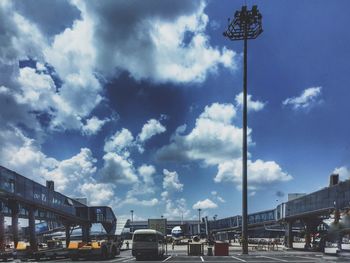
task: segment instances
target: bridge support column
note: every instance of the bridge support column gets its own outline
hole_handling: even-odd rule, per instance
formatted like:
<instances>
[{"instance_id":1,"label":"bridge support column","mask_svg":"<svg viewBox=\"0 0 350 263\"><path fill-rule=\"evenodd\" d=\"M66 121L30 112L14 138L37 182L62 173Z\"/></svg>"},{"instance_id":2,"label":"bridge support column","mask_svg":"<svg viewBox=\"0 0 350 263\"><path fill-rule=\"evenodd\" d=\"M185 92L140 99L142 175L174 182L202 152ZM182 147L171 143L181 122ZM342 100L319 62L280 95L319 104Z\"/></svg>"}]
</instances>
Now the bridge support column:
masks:
<instances>
[{"instance_id":1,"label":"bridge support column","mask_svg":"<svg viewBox=\"0 0 350 263\"><path fill-rule=\"evenodd\" d=\"M81 224L82 234L82 241L85 242L89 242L91 241L90 236L90 231L91 225L89 224L83 224L82 226Z\"/></svg>"},{"instance_id":2,"label":"bridge support column","mask_svg":"<svg viewBox=\"0 0 350 263\"><path fill-rule=\"evenodd\" d=\"M29 228L28 226L29 232L29 237L30 247L31 251L37 251L38 247L37 246L37 239L35 231L35 213L36 209L33 207L28 207L28 222Z\"/></svg>"},{"instance_id":3,"label":"bridge support column","mask_svg":"<svg viewBox=\"0 0 350 263\"><path fill-rule=\"evenodd\" d=\"M5 220L4 215L0 209L0 251L4 251L5 249Z\"/></svg>"},{"instance_id":4,"label":"bridge support column","mask_svg":"<svg viewBox=\"0 0 350 263\"><path fill-rule=\"evenodd\" d=\"M286 246L291 249L293 248L293 234L292 229L293 225L293 221L289 221L288 220L287 225L286 233L285 233L287 238L286 242Z\"/></svg>"},{"instance_id":5,"label":"bridge support column","mask_svg":"<svg viewBox=\"0 0 350 263\"><path fill-rule=\"evenodd\" d=\"M310 224L306 224L305 229L305 244L304 249L309 250L311 247L311 239Z\"/></svg>"},{"instance_id":6,"label":"bridge support column","mask_svg":"<svg viewBox=\"0 0 350 263\"><path fill-rule=\"evenodd\" d=\"M341 230L339 228L340 214L341 214L339 209L337 207L334 213L334 225L335 223L338 227L338 229L336 235L336 239L338 251L341 251L342 249L342 239L343 235Z\"/></svg>"},{"instance_id":7,"label":"bridge support column","mask_svg":"<svg viewBox=\"0 0 350 263\"><path fill-rule=\"evenodd\" d=\"M11 224L13 240L14 244L14 248L17 248L18 240L19 242L18 235L18 224L19 210L19 206L17 202L13 201L11 201L9 207L10 205L11 213Z\"/></svg>"},{"instance_id":8,"label":"bridge support column","mask_svg":"<svg viewBox=\"0 0 350 263\"><path fill-rule=\"evenodd\" d=\"M65 234L66 244L66 248L68 248L70 241L70 236L71 232L70 231L71 229L70 224L65 224Z\"/></svg>"}]
</instances>

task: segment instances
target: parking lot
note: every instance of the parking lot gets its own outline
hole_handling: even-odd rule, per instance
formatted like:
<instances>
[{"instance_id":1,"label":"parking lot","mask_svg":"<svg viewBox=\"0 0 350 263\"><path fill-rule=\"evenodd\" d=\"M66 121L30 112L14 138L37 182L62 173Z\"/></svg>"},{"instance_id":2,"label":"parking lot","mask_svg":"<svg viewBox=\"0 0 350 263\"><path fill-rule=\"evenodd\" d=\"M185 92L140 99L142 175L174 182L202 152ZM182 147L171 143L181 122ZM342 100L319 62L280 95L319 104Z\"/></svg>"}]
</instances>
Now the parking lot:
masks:
<instances>
[{"instance_id":1,"label":"parking lot","mask_svg":"<svg viewBox=\"0 0 350 263\"><path fill-rule=\"evenodd\" d=\"M173 252L171 250L168 255L163 258L159 260L145 260L141 262L257 262L271 263L282 262L308 263L317 262L350 262L350 257L346 256L331 256L316 252L294 251L265 252L252 252L248 255L243 255L239 253L230 253L230 256L186 256L184 252L182 254L178 251ZM117 257L113 259L104 261L102 262L134 262L136 261L134 257L132 257L130 251L122 251L122 253ZM68 259L56 259L58 260L44 261L40 262L73 262ZM91 260L82 260L79 262L100 262L99 260L95 261Z\"/></svg>"}]
</instances>

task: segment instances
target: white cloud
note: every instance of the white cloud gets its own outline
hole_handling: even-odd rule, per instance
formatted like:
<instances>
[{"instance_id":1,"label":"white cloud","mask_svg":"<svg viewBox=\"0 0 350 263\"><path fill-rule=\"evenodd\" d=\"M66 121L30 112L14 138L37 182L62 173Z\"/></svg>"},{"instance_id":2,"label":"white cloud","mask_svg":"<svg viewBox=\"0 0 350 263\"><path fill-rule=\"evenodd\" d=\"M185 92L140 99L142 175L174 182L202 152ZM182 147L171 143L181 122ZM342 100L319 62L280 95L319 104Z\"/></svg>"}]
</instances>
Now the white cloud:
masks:
<instances>
[{"instance_id":1,"label":"white cloud","mask_svg":"<svg viewBox=\"0 0 350 263\"><path fill-rule=\"evenodd\" d=\"M99 183L85 183L80 186L80 191L83 196L87 196L89 204L93 206L98 205L106 205L111 204L111 201L115 199L115 195L113 187L109 184Z\"/></svg>"},{"instance_id":2,"label":"white cloud","mask_svg":"<svg viewBox=\"0 0 350 263\"><path fill-rule=\"evenodd\" d=\"M15 94L15 98L19 104L27 104L34 110L41 110L50 111L50 107L57 108L56 103L59 97L56 93L56 87L50 75L40 73L36 73L35 69L27 67L19 69L18 81L21 87L21 92Z\"/></svg>"},{"instance_id":3,"label":"white cloud","mask_svg":"<svg viewBox=\"0 0 350 263\"><path fill-rule=\"evenodd\" d=\"M144 142L149 139L155 135L160 134L166 131L166 129L159 121L154 119L151 119L144 124L140 133L138 136L138 138L140 142Z\"/></svg>"},{"instance_id":4,"label":"white cloud","mask_svg":"<svg viewBox=\"0 0 350 263\"><path fill-rule=\"evenodd\" d=\"M220 182L231 181L240 185L241 177L241 162L242 136L242 129L235 126L233 122L236 112L235 107L231 104L224 104L215 103L205 107L204 111L196 120L195 127L186 135L182 134L186 131L182 128L177 129L176 133L172 136L170 144L162 147L157 153L159 160L192 161L201 161L206 165L218 167L218 172L214 178L215 182ZM256 185L263 184L267 184L280 181L287 181L293 178L288 173L284 172L280 166L275 161L264 161L259 159L255 161L248 160L248 172L251 182ZM251 131L248 127L248 144L254 144L251 139Z\"/></svg>"},{"instance_id":5,"label":"white cloud","mask_svg":"<svg viewBox=\"0 0 350 263\"><path fill-rule=\"evenodd\" d=\"M163 178L163 188L167 190L168 191L182 191L183 189L183 185L184 184L180 183L178 175L176 171L172 172L171 172L166 169L164 169L163 172L164 177Z\"/></svg>"},{"instance_id":6,"label":"white cloud","mask_svg":"<svg viewBox=\"0 0 350 263\"><path fill-rule=\"evenodd\" d=\"M227 202L220 196L218 194L216 191L212 191L211 193L214 199L215 200L216 200L222 203L223 203Z\"/></svg>"},{"instance_id":7,"label":"white cloud","mask_svg":"<svg viewBox=\"0 0 350 263\"><path fill-rule=\"evenodd\" d=\"M263 109L267 103L259 101L253 101L252 99L252 95L247 94L247 107L248 111L259 111ZM243 92L242 92L237 95L236 94L235 101L237 106L239 107L243 107Z\"/></svg>"},{"instance_id":8,"label":"white cloud","mask_svg":"<svg viewBox=\"0 0 350 263\"><path fill-rule=\"evenodd\" d=\"M156 172L156 168L152 165L148 165L144 164L137 169L138 173L138 181L136 182L132 185L132 189L127 192L126 197L130 199L134 197L134 196L141 195L154 194L155 192L155 187L154 176Z\"/></svg>"},{"instance_id":9,"label":"white cloud","mask_svg":"<svg viewBox=\"0 0 350 263\"><path fill-rule=\"evenodd\" d=\"M163 191L161 194L162 200L164 201L168 199L169 197L169 192L167 191Z\"/></svg>"},{"instance_id":10,"label":"white cloud","mask_svg":"<svg viewBox=\"0 0 350 263\"><path fill-rule=\"evenodd\" d=\"M158 152L158 158L165 160L200 160L209 165L214 165L233 158L239 158L241 154L242 140L242 129L231 124L232 121L236 114L236 110L232 104L224 104L214 103L211 105L205 107L204 111L196 120L195 128L187 135L176 134L172 137L170 145L162 147ZM248 142L251 143L251 139L250 136L251 130L248 128Z\"/></svg>"},{"instance_id":11,"label":"white cloud","mask_svg":"<svg viewBox=\"0 0 350 263\"><path fill-rule=\"evenodd\" d=\"M95 116L94 116L91 118L86 120L86 122L82 127L82 131L84 135L94 135L98 133L100 131L104 124L105 124L110 120L107 118L102 120L98 118Z\"/></svg>"},{"instance_id":12,"label":"white cloud","mask_svg":"<svg viewBox=\"0 0 350 263\"><path fill-rule=\"evenodd\" d=\"M289 105L295 110L307 109L322 102L321 97L320 99L322 87L311 87L306 89L302 92L300 96L296 97L288 98L281 103L285 106Z\"/></svg>"},{"instance_id":13,"label":"white cloud","mask_svg":"<svg viewBox=\"0 0 350 263\"><path fill-rule=\"evenodd\" d=\"M133 145L133 142L134 138L130 131L124 128L120 131L118 131L105 142L104 149L105 152L115 152L119 153L126 149L127 148Z\"/></svg>"},{"instance_id":14,"label":"white cloud","mask_svg":"<svg viewBox=\"0 0 350 263\"><path fill-rule=\"evenodd\" d=\"M236 115L236 110L232 104L227 104L213 103L212 105L208 106L205 107L204 112L199 116L199 120L200 119L208 120L225 124L230 124L232 120Z\"/></svg>"},{"instance_id":15,"label":"white cloud","mask_svg":"<svg viewBox=\"0 0 350 263\"><path fill-rule=\"evenodd\" d=\"M248 180L250 185L253 186L281 181L288 181L292 179L292 176L282 170L282 169L276 162L272 161L263 161L259 159L255 161L248 160ZM218 172L213 180L216 182L233 182L240 186L242 178L242 163L241 159L236 159L221 163L218 166Z\"/></svg>"},{"instance_id":16,"label":"white cloud","mask_svg":"<svg viewBox=\"0 0 350 263\"><path fill-rule=\"evenodd\" d=\"M191 207L194 209L213 209L218 207L216 203L215 203L209 199L208 198L204 200L201 200L196 203Z\"/></svg>"},{"instance_id":17,"label":"white cloud","mask_svg":"<svg viewBox=\"0 0 350 263\"><path fill-rule=\"evenodd\" d=\"M134 197L129 197L131 198L127 198L119 203L118 206L119 207L126 205L135 205L142 206L151 207L155 206L159 204L159 200L157 198L153 198L148 200L141 200Z\"/></svg>"},{"instance_id":18,"label":"white cloud","mask_svg":"<svg viewBox=\"0 0 350 263\"><path fill-rule=\"evenodd\" d=\"M144 164L138 168L138 172L141 178L143 178L143 182L147 185L153 185L154 183L154 179L153 177L156 172L156 170L154 166L152 165L148 165Z\"/></svg>"},{"instance_id":19,"label":"white cloud","mask_svg":"<svg viewBox=\"0 0 350 263\"><path fill-rule=\"evenodd\" d=\"M1 164L12 170L17 172L22 175L42 184L45 184L45 180L53 180L55 183L55 189L60 192L72 197L87 197L92 205L102 204L107 205L112 204L116 199L114 192L113 184L101 183L94 177L97 171L96 164L96 160L93 156L91 150L87 148L82 148L79 153L67 159L61 161L50 157L44 154L34 140L27 137L17 128L7 129L0 130L0 160Z\"/></svg>"},{"instance_id":20,"label":"white cloud","mask_svg":"<svg viewBox=\"0 0 350 263\"><path fill-rule=\"evenodd\" d=\"M55 187L58 191L62 191L70 194L71 195L77 190L78 186L84 182L89 182L97 170L95 163L98 161L94 158L93 158L91 150L87 148L82 148L78 154L68 159L59 162L56 168L46 173L45 178L55 182Z\"/></svg>"},{"instance_id":21,"label":"white cloud","mask_svg":"<svg viewBox=\"0 0 350 263\"><path fill-rule=\"evenodd\" d=\"M0 27L0 31L4 33L1 38L2 47L0 53L0 70L5 72L3 80L11 91L12 103L6 110L10 111L16 107L16 113L22 113L20 120L15 114L6 113L7 117L13 117L5 120L11 122L21 122L30 128L35 127L37 131L40 124L38 120L34 118L36 114L44 112L50 116L48 126L52 129L64 130L69 129L80 129L83 121L99 103L102 98L100 94L102 89L93 69L93 62L90 45L92 33L88 24L88 19L77 20L72 27L50 39L41 32L36 25L16 11L11 1L2 1L0 8ZM46 61L55 69L50 74L54 75L62 81L62 85L59 89L59 93L55 92L57 88L46 67ZM27 67L19 69L19 61L29 59L36 61L37 70ZM24 114L28 115L23 119Z\"/></svg>"},{"instance_id":22,"label":"white cloud","mask_svg":"<svg viewBox=\"0 0 350 263\"><path fill-rule=\"evenodd\" d=\"M23 132L17 128L7 128L3 127L0 131L0 163L8 168L13 170L33 180L41 183L45 183L46 176L47 172L53 169L58 165L58 161L54 158L50 158L40 151L40 146L36 144L34 140L29 138L23 134Z\"/></svg>"},{"instance_id":23,"label":"white cloud","mask_svg":"<svg viewBox=\"0 0 350 263\"><path fill-rule=\"evenodd\" d=\"M173 219L180 220L183 218L185 219L189 217L190 213L190 211L187 207L187 202L185 198L182 198L178 199L174 200L176 201L168 200L166 202L165 211L164 216L168 219Z\"/></svg>"},{"instance_id":24,"label":"white cloud","mask_svg":"<svg viewBox=\"0 0 350 263\"><path fill-rule=\"evenodd\" d=\"M225 48L212 47L209 42L209 36L204 33L209 21L208 16L204 13L205 5L204 1L189 3L181 1L175 5L172 1L172 9L164 2L152 1L145 3L130 1L126 3L118 1L106 1L102 4L97 1L78 2L77 6L82 11L83 17L88 17L93 20L91 32L87 32L87 36L94 35L93 43L95 47L95 53L99 70L109 75L113 75L117 69L128 71L136 80L147 79L157 82L203 82L209 72L215 72L221 66L231 69L235 68L234 58L235 53ZM81 44L88 40L86 36L78 34L82 39ZM185 39L188 33L192 34L191 39ZM125 19L125 14L128 14L128 19Z\"/></svg>"},{"instance_id":25,"label":"white cloud","mask_svg":"<svg viewBox=\"0 0 350 263\"><path fill-rule=\"evenodd\" d=\"M346 180L350 179L350 170L349 168L345 166L340 166L342 167L338 167L334 169L332 173L335 174L339 174L340 179L342 180Z\"/></svg>"}]
</instances>

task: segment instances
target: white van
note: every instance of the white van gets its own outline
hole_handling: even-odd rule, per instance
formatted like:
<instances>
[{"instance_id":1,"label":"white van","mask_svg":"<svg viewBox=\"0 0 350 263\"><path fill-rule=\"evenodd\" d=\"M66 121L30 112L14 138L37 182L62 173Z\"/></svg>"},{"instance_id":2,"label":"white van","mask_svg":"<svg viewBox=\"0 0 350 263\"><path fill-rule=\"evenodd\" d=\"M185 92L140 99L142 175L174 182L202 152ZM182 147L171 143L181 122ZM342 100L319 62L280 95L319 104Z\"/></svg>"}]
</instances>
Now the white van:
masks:
<instances>
[{"instance_id":1,"label":"white van","mask_svg":"<svg viewBox=\"0 0 350 263\"><path fill-rule=\"evenodd\" d=\"M132 255L138 260L142 258L149 257L156 257L160 258L164 256L165 250L165 241L164 237L162 233L155 230L149 229L144 229L142 230L136 230L133 235L132 246Z\"/></svg>"}]
</instances>

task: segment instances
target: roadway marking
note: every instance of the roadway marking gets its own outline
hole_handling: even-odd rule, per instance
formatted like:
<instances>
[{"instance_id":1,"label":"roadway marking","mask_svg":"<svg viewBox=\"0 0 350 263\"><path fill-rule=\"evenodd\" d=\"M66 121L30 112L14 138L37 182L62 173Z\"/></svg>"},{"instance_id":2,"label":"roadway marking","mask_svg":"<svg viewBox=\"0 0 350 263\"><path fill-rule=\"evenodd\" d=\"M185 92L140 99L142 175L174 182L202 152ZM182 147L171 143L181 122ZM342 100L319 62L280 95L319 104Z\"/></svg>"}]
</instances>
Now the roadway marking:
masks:
<instances>
[{"instance_id":1,"label":"roadway marking","mask_svg":"<svg viewBox=\"0 0 350 263\"><path fill-rule=\"evenodd\" d=\"M247 262L247 261L237 257L233 256L231 256L232 258L238 260L242 262Z\"/></svg>"},{"instance_id":2,"label":"roadway marking","mask_svg":"<svg viewBox=\"0 0 350 263\"><path fill-rule=\"evenodd\" d=\"M129 256L128 258L122 257L124 258L119 258L115 260L112 261L114 262L119 262L127 259L131 259Z\"/></svg>"},{"instance_id":3,"label":"roadway marking","mask_svg":"<svg viewBox=\"0 0 350 263\"><path fill-rule=\"evenodd\" d=\"M288 262L288 260L284 260L282 259L276 258L265 256L257 256L260 258L265 258L274 260L282 262Z\"/></svg>"},{"instance_id":4,"label":"roadway marking","mask_svg":"<svg viewBox=\"0 0 350 263\"><path fill-rule=\"evenodd\" d=\"M204 262L204 260L202 256L200 256L201 261Z\"/></svg>"},{"instance_id":5,"label":"roadway marking","mask_svg":"<svg viewBox=\"0 0 350 263\"><path fill-rule=\"evenodd\" d=\"M296 256L294 257L305 259L314 260L314 259L310 257L300 256ZM316 254L316 256L317 256L317 255Z\"/></svg>"},{"instance_id":6,"label":"roadway marking","mask_svg":"<svg viewBox=\"0 0 350 263\"><path fill-rule=\"evenodd\" d=\"M163 262L167 262L166 261L172 258L172 256L167 257L165 260L161 261Z\"/></svg>"},{"instance_id":7,"label":"roadway marking","mask_svg":"<svg viewBox=\"0 0 350 263\"><path fill-rule=\"evenodd\" d=\"M126 262L132 259L134 259L134 257L130 257L126 259L120 262Z\"/></svg>"}]
</instances>

